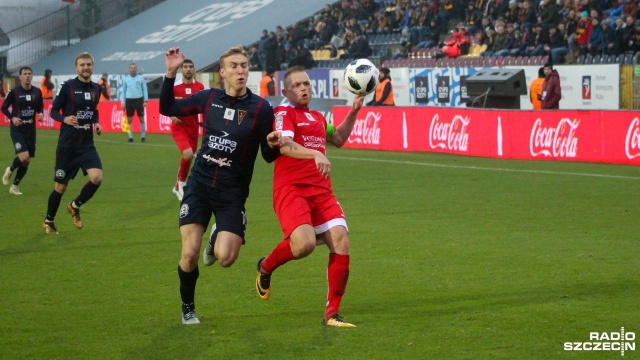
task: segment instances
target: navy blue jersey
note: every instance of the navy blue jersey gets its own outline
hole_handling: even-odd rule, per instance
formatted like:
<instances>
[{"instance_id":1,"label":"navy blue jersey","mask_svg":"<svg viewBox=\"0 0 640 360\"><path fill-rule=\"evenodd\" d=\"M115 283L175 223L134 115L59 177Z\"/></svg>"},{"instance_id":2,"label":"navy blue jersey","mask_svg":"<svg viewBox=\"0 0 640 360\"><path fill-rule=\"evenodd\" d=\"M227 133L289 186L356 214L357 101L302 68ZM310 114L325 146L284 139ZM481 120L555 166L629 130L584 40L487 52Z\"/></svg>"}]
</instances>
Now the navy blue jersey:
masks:
<instances>
[{"instance_id":1,"label":"navy blue jersey","mask_svg":"<svg viewBox=\"0 0 640 360\"><path fill-rule=\"evenodd\" d=\"M14 125L13 121L10 122L10 131L16 131L28 135L35 133L35 123L38 113L43 113L43 101L42 94L40 89L32 86L28 91L21 86L17 86L9 92L2 106L2 113L11 120L14 116L22 119L22 125L18 126ZM11 111L8 110L11 106Z\"/></svg>"},{"instance_id":2,"label":"navy blue jersey","mask_svg":"<svg viewBox=\"0 0 640 360\"><path fill-rule=\"evenodd\" d=\"M77 78L68 81L63 84L52 106L51 115L53 119L62 123L58 143L58 147L63 147L79 149L94 148L93 135L93 124L99 122L98 111L98 105L100 94L100 86L96 83L91 81L87 83L81 81ZM74 115L76 116L78 120L78 125L68 125L63 122L65 117Z\"/></svg>"},{"instance_id":3,"label":"navy blue jersey","mask_svg":"<svg viewBox=\"0 0 640 360\"><path fill-rule=\"evenodd\" d=\"M198 182L223 191L247 197L259 146L263 157L268 163L274 160L278 153L269 147L265 137L272 131L273 117L273 109L269 103L247 89L247 94L238 98L227 95L224 90L216 89L203 90L188 98L178 100L174 100L174 78L164 78L160 99L160 113L166 116L184 116L202 113L204 132L201 146L190 174Z\"/></svg>"}]
</instances>

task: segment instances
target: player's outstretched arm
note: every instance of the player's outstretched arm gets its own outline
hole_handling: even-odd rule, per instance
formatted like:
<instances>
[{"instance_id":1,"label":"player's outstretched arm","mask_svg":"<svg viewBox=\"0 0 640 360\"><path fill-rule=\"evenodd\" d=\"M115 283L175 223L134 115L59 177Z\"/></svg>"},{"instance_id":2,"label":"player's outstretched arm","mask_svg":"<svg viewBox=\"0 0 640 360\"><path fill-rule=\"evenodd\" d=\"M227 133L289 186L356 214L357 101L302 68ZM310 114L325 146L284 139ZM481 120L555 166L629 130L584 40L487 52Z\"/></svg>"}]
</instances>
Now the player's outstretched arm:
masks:
<instances>
[{"instance_id":1,"label":"player's outstretched arm","mask_svg":"<svg viewBox=\"0 0 640 360\"><path fill-rule=\"evenodd\" d=\"M336 128L333 134L329 137L327 139L328 142L337 147L342 147L347 140L351 133L353 129L359 110L363 107L364 97L357 94L354 98L352 107L342 123Z\"/></svg>"}]
</instances>

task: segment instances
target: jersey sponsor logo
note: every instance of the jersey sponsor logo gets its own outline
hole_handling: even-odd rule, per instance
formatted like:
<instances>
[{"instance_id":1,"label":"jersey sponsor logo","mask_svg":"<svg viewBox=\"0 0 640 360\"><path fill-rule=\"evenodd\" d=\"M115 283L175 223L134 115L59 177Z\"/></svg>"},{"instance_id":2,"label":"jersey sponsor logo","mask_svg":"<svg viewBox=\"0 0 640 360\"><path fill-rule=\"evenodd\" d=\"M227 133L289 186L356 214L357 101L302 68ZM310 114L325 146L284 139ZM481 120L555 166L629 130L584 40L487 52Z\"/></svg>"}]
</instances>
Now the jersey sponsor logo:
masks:
<instances>
[{"instance_id":1,"label":"jersey sponsor logo","mask_svg":"<svg viewBox=\"0 0 640 360\"><path fill-rule=\"evenodd\" d=\"M88 120L92 119L94 115L94 111L90 110L91 109L87 106L85 110L78 110L76 114L76 116L78 119L79 120Z\"/></svg>"},{"instance_id":2,"label":"jersey sponsor logo","mask_svg":"<svg viewBox=\"0 0 640 360\"><path fill-rule=\"evenodd\" d=\"M238 124L239 126L245 117L247 113L247 111L245 110L238 110Z\"/></svg>"},{"instance_id":3,"label":"jersey sponsor logo","mask_svg":"<svg viewBox=\"0 0 640 360\"><path fill-rule=\"evenodd\" d=\"M21 117L33 117L35 114L35 110L31 109L26 109L21 111ZM25 123L25 120L23 120L23 123Z\"/></svg>"},{"instance_id":4,"label":"jersey sponsor logo","mask_svg":"<svg viewBox=\"0 0 640 360\"><path fill-rule=\"evenodd\" d=\"M64 179L66 176L66 172L64 170L60 169L57 169L55 173L56 178L60 179Z\"/></svg>"},{"instance_id":5,"label":"jersey sponsor logo","mask_svg":"<svg viewBox=\"0 0 640 360\"><path fill-rule=\"evenodd\" d=\"M231 139L227 139L228 133L223 131L224 135L222 136L209 135L208 140L208 147L216 150L220 150L224 152L233 153L237 146L237 142Z\"/></svg>"},{"instance_id":6,"label":"jersey sponsor logo","mask_svg":"<svg viewBox=\"0 0 640 360\"><path fill-rule=\"evenodd\" d=\"M186 217L189 213L189 208L188 204L183 204L180 209L179 217L182 218Z\"/></svg>"},{"instance_id":7,"label":"jersey sponsor logo","mask_svg":"<svg viewBox=\"0 0 640 360\"><path fill-rule=\"evenodd\" d=\"M211 106L213 107L222 108L224 107L220 105L215 103L212 103Z\"/></svg>"},{"instance_id":8,"label":"jersey sponsor logo","mask_svg":"<svg viewBox=\"0 0 640 360\"><path fill-rule=\"evenodd\" d=\"M325 147L325 139L321 137L315 136L308 136L302 135L303 144L302 145L306 148L320 148L324 149Z\"/></svg>"},{"instance_id":9,"label":"jersey sponsor logo","mask_svg":"<svg viewBox=\"0 0 640 360\"><path fill-rule=\"evenodd\" d=\"M72 126L76 129L85 130L90 130L91 128L91 124L86 124L82 125L76 125Z\"/></svg>"},{"instance_id":10,"label":"jersey sponsor logo","mask_svg":"<svg viewBox=\"0 0 640 360\"><path fill-rule=\"evenodd\" d=\"M233 120L233 119L235 115L235 109L231 109L227 108L226 107L224 115L224 119L229 120Z\"/></svg>"},{"instance_id":11,"label":"jersey sponsor logo","mask_svg":"<svg viewBox=\"0 0 640 360\"><path fill-rule=\"evenodd\" d=\"M212 163L216 164L221 167L226 166L230 167L232 162L232 160L228 160L227 158L215 158L206 154L201 157L207 161L207 163Z\"/></svg>"}]
</instances>

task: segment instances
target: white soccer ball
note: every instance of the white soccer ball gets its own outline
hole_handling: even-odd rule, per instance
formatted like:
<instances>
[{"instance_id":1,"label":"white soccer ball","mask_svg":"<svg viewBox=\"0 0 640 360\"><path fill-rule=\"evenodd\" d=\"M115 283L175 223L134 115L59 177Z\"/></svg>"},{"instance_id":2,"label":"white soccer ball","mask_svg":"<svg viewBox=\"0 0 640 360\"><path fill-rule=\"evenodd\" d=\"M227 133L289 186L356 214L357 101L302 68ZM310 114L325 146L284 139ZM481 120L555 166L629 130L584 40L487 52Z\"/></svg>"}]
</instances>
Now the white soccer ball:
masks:
<instances>
[{"instance_id":1,"label":"white soccer ball","mask_svg":"<svg viewBox=\"0 0 640 360\"><path fill-rule=\"evenodd\" d=\"M357 95L361 95L363 96L369 94L374 91L378 83L379 71L377 67L367 59L357 59L346 66L344 74L344 81L346 86L349 91Z\"/></svg>"}]
</instances>

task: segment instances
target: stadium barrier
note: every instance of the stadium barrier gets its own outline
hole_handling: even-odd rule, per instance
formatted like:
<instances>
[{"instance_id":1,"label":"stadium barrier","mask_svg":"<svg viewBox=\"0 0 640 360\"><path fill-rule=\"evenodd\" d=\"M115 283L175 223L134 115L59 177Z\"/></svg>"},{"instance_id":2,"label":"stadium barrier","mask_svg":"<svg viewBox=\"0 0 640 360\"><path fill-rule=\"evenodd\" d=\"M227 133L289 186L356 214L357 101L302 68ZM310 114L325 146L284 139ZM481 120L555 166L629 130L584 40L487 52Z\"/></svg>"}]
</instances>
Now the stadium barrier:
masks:
<instances>
[{"instance_id":1,"label":"stadium barrier","mask_svg":"<svg viewBox=\"0 0 640 360\"><path fill-rule=\"evenodd\" d=\"M640 165L640 120L637 112L627 111L584 111L576 110L558 111L540 110L536 111L475 109L432 107L365 107L360 112L352 133L344 147L349 148L378 150L445 153L461 155L524 160L546 160L591 162L636 165ZM348 113L350 107L333 107L334 125L339 125Z\"/></svg>"}]
</instances>

